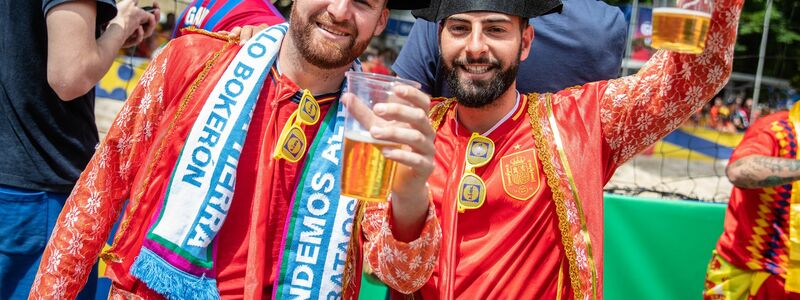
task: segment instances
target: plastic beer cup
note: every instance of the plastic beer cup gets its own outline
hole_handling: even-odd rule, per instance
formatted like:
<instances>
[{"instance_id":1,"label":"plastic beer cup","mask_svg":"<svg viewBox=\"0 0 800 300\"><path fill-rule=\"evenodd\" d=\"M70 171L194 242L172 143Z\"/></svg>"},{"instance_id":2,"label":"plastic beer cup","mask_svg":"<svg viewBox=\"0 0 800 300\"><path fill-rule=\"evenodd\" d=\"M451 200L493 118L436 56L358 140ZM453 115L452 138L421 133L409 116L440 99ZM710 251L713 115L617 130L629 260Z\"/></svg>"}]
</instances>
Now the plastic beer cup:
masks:
<instances>
[{"instance_id":1,"label":"plastic beer cup","mask_svg":"<svg viewBox=\"0 0 800 300\"><path fill-rule=\"evenodd\" d=\"M651 46L654 48L663 49L684 53L698 54L702 53L705 47L707 33L709 28L711 15L713 8L713 0L654 0L652 27L653 29Z\"/></svg>"},{"instance_id":2,"label":"plastic beer cup","mask_svg":"<svg viewBox=\"0 0 800 300\"><path fill-rule=\"evenodd\" d=\"M362 200L377 202L383 202L387 201L395 171L396 162L385 158L381 150L386 147L399 147L398 144L373 138L367 128L361 124L345 108L344 139L344 149L341 178L341 194ZM357 72L350 71L346 73L347 79L347 87L345 92L354 94L356 99L371 109L375 104L389 102L392 95L392 88L398 85L407 85L420 88L419 83L395 77L371 73Z\"/></svg>"}]
</instances>

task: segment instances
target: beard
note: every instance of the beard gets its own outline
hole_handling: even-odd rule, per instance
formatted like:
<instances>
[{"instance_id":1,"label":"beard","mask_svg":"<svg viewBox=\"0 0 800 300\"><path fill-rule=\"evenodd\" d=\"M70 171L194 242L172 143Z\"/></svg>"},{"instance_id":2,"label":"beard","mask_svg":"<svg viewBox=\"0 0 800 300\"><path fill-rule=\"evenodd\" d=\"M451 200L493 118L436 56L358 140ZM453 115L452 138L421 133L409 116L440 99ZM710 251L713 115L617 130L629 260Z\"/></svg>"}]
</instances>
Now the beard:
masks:
<instances>
[{"instance_id":1,"label":"beard","mask_svg":"<svg viewBox=\"0 0 800 300\"><path fill-rule=\"evenodd\" d=\"M358 31L357 27L353 23L347 22L335 22L331 16L326 12L316 14L309 17L309 20L305 20L297 13L296 4L292 10L290 19L292 23L289 30L293 41L302 57L311 64L323 69L335 69L350 65L368 46L370 39L363 41L357 41ZM349 34L349 40L344 44L337 44L325 39L313 40L312 36L313 32L317 28L316 23L335 28L345 28ZM372 37L372 33L368 36Z\"/></svg>"},{"instance_id":2,"label":"beard","mask_svg":"<svg viewBox=\"0 0 800 300\"><path fill-rule=\"evenodd\" d=\"M491 104L511 86L515 82L518 70L520 60L517 54L515 61L503 70L500 61L489 58L485 56L476 59L472 58L460 59L453 60L450 65L444 62L443 66L447 83L450 91L460 105L472 108L480 108ZM485 80L478 80L463 78L459 77L459 69L463 69L466 64L490 64L489 70L499 69L495 77ZM444 58L440 55L440 61L445 62Z\"/></svg>"}]
</instances>

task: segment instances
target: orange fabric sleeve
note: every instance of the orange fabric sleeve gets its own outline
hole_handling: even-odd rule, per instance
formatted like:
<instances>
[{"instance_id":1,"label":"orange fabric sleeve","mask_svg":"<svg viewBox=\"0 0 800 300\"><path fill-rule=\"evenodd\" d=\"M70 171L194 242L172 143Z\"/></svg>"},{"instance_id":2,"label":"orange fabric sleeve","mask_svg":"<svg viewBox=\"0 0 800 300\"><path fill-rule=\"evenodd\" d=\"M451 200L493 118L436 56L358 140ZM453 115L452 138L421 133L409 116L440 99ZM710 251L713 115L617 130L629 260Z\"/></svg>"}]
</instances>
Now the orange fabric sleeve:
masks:
<instances>
[{"instance_id":1,"label":"orange fabric sleeve","mask_svg":"<svg viewBox=\"0 0 800 300\"><path fill-rule=\"evenodd\" d=\"M438 259L442 234L432 201L429 205L426 222L420 235L416 240L407 243L396 240L392 234L390 218L392 218L389 203L370 203L366 205L364 217L361 224L365 240L363 247L364 251L365 262L383 282L393 289L405 294L413 293L422 287L427 281L431 275Z\"/></svg>"},{"instance_id":2,"label":"orange fabric sleeve","mask_svg":"<svg viewBox=\"0 0 800 300\"><path fill-rule=\"evenodd\" d=\"M163 95L168 57L172 47L166 47L163 52L151 61L136 87L117 116L108 133L79 179L67 201L59 217L44 253L28 299L74 299L85 283L92 266L97 260L113 225L119 216L122 205L129 195L133 178L145 159L146 153L153 142L155 134L155 129L164 111Z\"/></svg>"},{"instance_id":3,"label":"orange fabric sleeve","mask_svg":"<svg viewBox=\"0 0 800 300\"><path fill-rule=\"evenodd\" d=\"M637 74L605 82L597 83L601 94L600 117L606 142L609 146L612 163L616 165L621 164L682 125L686 119L699 109L723 87L730 76L739 15L743 0L718 0L711 20L705 50L701 55L683 54L662 50L655 54Z\"/></svg>"}]
</instances>

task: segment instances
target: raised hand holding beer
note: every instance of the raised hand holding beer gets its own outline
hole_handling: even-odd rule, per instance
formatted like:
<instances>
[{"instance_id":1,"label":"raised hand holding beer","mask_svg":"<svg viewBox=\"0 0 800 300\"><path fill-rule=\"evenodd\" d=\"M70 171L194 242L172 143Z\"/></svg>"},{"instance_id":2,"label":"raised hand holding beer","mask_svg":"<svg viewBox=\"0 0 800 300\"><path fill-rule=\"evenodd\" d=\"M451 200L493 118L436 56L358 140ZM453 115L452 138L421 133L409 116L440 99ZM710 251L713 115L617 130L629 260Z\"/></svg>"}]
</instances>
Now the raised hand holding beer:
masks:
<instances>
[{"instance_id":1,"label":"raised hand holding beer","mask_svg":"<svg viewBox=\"0 0 800 300\"><path fill-rule=\"evenodd\" d=\"M685 53L698 54L702 53L705 47L706 37L710 22L711 15L713 7L713 0L654 0L653 21L652 47L662 49Z\"/></svg>"},{"instance_id":2,"label":"raised hand holding beer","mask_svg":"<svg viewBox=\"0 0 800 300\"><path fill-rule=\"evenodd\" d=\"M348 90L341 99L347 108L345 127L345 144L344 161L342 165L342 194L369 201L385 201L390 187L392 194L393 231L396 239L410 241L417 237L423 226L428 207L428 190L426 183L434 168L433 157L435 152L433 142L435 135L427 116L430 104L430 97L411 85L418 86L418 84L397 78L365 73L348 72ZM363 81L371 82L365 86ZM359 123L356 128L352 122Z\"/></svg>"}]
</instances>

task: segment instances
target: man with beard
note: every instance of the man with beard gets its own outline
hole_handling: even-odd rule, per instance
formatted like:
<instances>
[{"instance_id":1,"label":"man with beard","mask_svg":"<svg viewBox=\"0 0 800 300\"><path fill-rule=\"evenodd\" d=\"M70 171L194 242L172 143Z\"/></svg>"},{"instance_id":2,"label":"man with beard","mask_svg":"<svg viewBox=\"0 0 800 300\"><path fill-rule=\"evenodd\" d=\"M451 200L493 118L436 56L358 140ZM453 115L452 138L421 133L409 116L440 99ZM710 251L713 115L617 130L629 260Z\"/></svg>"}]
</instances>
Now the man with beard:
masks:
<instances>
[{"instance_id":1,"label":"man with beard","mask_svg":"<svg viewBox=\"0 0 800 300\"><path fill-rule=\"evenodd\" d=\"M729 76L738 18L743 0L720 0L716 2L704 54L696 55L660 51L635 75L613 80L594 82L552 94L522 94L517 91L515 78L519 61L528 58L534 34L526 19L558 10L560 0L440 0L427 10L415 11L416 15L439 23L441 57L453 97L436 99L430 115L436 134L435 170L429 181L443 235L439 265L419 293L423 299L602 299L603 249L603 187L618 166L680 125L722 87Z\"/></svg>"},{"instance_id":2,"label":"man with beard","mask_svg":"<svg viewBox=\"0 0 800 300\"><path fill-rule=\"evenodd\" d=\"M354 298L358 291L363 260L389 285L404 292L416 291L428 278L438 256L440 233L426 182L433 169L434 133L426 119L430 99L420 91L403 85L394 89L394 105L375 107L374 111L351 111L373 123L372 136L402 145L382 154L398 163L390 204L368 205L338 194L343 133L343 108L338 98L345 84L345 72L359 65L352 62L363 52L371 38L381 32L387 23L388 8L404 9L425 7L426 3L392 0L301 0L294 3L291 25L279 24L261 31L242 46L236 40L209 33L187 35L171 42L151 63L70 196L43 257L30 298L73 298L86 278L89 268L98 256L107 263L106 273L113 281L111 297L127 299L250 299L298 297ZM107 235L128 197L128 203L112 246L99 254Z\"/></svg>"},{"instance_id":3,"label":"man with beard","mask_svg":"<svg viewBox=\"0 0 800 300\"><path fill-rule=\"evenodd\" d=\"M530 57L519 65L519 75L528 79L518 82L517 89L524 92L555 92L565 88L590 82L615 78L619 77L620 69L625 48L628 25L622 12L619 8L598 0L564 0L561 12L530 19L530 23L535 29L535 41L532 45ZM442 63L439 59L438 32L438 24L422 19L416 19L407 39L391 69L400 77L416 81L421 83L421 89L435 97L452 97L446 81Z\"/></svg>"}]
</instances>

